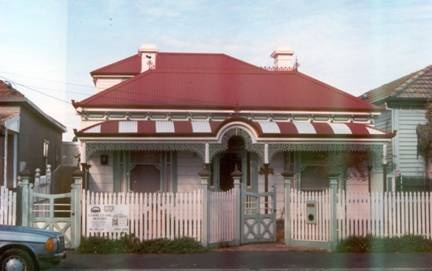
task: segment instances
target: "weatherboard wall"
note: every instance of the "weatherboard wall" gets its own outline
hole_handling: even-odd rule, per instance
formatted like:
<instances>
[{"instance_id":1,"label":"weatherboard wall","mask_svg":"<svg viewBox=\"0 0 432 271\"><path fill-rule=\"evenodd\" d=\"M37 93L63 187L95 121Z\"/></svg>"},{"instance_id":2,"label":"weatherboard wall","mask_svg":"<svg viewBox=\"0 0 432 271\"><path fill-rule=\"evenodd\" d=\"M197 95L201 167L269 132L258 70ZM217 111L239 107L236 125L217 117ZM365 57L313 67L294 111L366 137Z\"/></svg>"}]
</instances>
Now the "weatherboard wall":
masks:
<instances>
[{"instance_id":1,"label":"weatherboard wall","mask_svg":"<svg viewBox=\"0 0 432 271\"><path fill-rule=\"evenodd\" d=\"M393 129L397 131L397 135L393 138L394 156L396 168L397 170L398 168L403 176L424 176L424 162L421 156L417 156L417 138L416 129L418 124L424 124L426 120L425 117L425 110L421 109L392 109Z\"/></svg>"}]
</instances>

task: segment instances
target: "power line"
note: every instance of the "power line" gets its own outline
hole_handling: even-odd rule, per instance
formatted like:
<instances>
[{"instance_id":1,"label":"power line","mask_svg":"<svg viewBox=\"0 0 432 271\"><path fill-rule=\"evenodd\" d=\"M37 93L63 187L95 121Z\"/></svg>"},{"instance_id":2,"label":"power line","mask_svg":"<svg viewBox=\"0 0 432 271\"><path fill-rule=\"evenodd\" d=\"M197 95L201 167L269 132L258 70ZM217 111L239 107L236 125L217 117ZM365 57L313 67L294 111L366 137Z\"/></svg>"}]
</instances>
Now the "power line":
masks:
<instances>
[{"instance_id":1,"label":"power line","mask_svg":"<svg viewBox=\"0 0 432 271\"><path fill-rule=\"evenodd\" d=\"M76 94L84 96L89 96L89 93L87 93L76 91L67 90L63 91L67 94L69 93L74 94ZM33 88L37 88L39 90L55 91L55 92L59 91L58 89L46 88L47 87L34 86L26 85ZM6 80L17 82L16 80L13 80L6 77L0 75L0 77L4 78Z\"/></svg>"},{"instance_id":2,"label":"power line","mask_svg":"<svg viewBox=\"0 0 432 271\"><path fill-rule=\"evenodd\" d=\"M67 101L52 95L46 93L34 88L20 83L15 81L11 80L10 79L3 76L0 76L2 78L12 83L12 84L20 86L32 91L33 91L42 95L56 100L64 103L71 104L71 102Z\"/></svg>"},{"instance_id":3,"label":"power line","mask_svg":"<svg viewBox=\"0 0 432 271\"><path fill-rule=\"evenodd\" d=\"M93 88L93 86L92 85L77 83L76 82L64 81L48 79L37 77L27 75L18 73L11 72L5 71L0 71L0 73L14 74L16 75L23 76L28 78L32 78L36 80L47 81L71 85L82 87Z\"/></svg>"}]
</instances>

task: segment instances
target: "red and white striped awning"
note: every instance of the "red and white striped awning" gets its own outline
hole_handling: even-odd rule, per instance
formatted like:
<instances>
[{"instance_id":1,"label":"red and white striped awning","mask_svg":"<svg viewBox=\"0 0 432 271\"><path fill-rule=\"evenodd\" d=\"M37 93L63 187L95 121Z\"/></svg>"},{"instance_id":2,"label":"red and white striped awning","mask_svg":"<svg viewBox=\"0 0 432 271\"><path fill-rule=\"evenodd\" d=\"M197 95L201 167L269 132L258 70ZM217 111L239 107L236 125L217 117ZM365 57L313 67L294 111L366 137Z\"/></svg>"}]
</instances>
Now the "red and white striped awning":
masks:
<instances>
[{"instance_id":1,"label":"red and white striped awning","mask_svg":"<svg viewBox=\"0 0 432 271\"><path fill-rule=\"evenodd\" d=\"M387 138L392 137L393 133L387 133L364 123L338 123L306 121L265 121L238 119L236 120L215 121L213 120L132 120L108 121L102 122L76 132L77 136L83 137L90 136L104 136L157 137L176 137L180 136L184 137L205 136L213 137L217 135L220 129L233 122L243 122L253 128L259 137L340 137L371 138Z\"/></svg>"}]
</instances>

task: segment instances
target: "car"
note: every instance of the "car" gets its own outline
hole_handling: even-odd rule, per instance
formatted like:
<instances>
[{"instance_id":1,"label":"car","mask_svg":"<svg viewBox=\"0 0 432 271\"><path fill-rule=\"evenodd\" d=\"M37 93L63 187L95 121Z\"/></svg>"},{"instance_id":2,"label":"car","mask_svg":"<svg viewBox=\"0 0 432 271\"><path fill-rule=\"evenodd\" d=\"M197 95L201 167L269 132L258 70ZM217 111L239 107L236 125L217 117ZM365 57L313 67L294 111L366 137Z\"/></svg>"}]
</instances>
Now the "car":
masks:
<instances>
[{"instance_id":1,"label":"car","mask_svg":"<svg viewBox=\"0 0 432 271\"><path fill-rule=\"evenodd\" d=\"M0 225L0 255L1 271L32 271L39 270L41 264L57 262L66 257L63 234L57 232L27 227L18 226Z\"/></svg>"}]
</instances>

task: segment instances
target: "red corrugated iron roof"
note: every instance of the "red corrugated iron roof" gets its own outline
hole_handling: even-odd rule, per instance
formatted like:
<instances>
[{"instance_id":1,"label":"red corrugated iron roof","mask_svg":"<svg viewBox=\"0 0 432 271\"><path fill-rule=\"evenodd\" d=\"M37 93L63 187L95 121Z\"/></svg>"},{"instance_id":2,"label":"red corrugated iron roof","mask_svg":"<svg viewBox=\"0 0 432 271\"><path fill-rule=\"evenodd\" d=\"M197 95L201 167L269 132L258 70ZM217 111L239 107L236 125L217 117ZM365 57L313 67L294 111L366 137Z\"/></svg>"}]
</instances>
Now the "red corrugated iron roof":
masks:
<instances>
[{"instance_id":1,"label":"red corrugated iron roof","mask_svg":"<svg viewBox=\"0 0 432 271\"><path fill-rule=\"evenodd\" d=\"M269 71L223 54L165 53L158 53L156 60L156 69L139 74L140 57L138 54L94 71L91 74L137 74L136 76L79 102L74 102L75 107L144 108L183 109L279 110L341 111L358 111L362 112L379 111L379 109L369 103L297 71Z\"/></svg>"}]
</instances>

